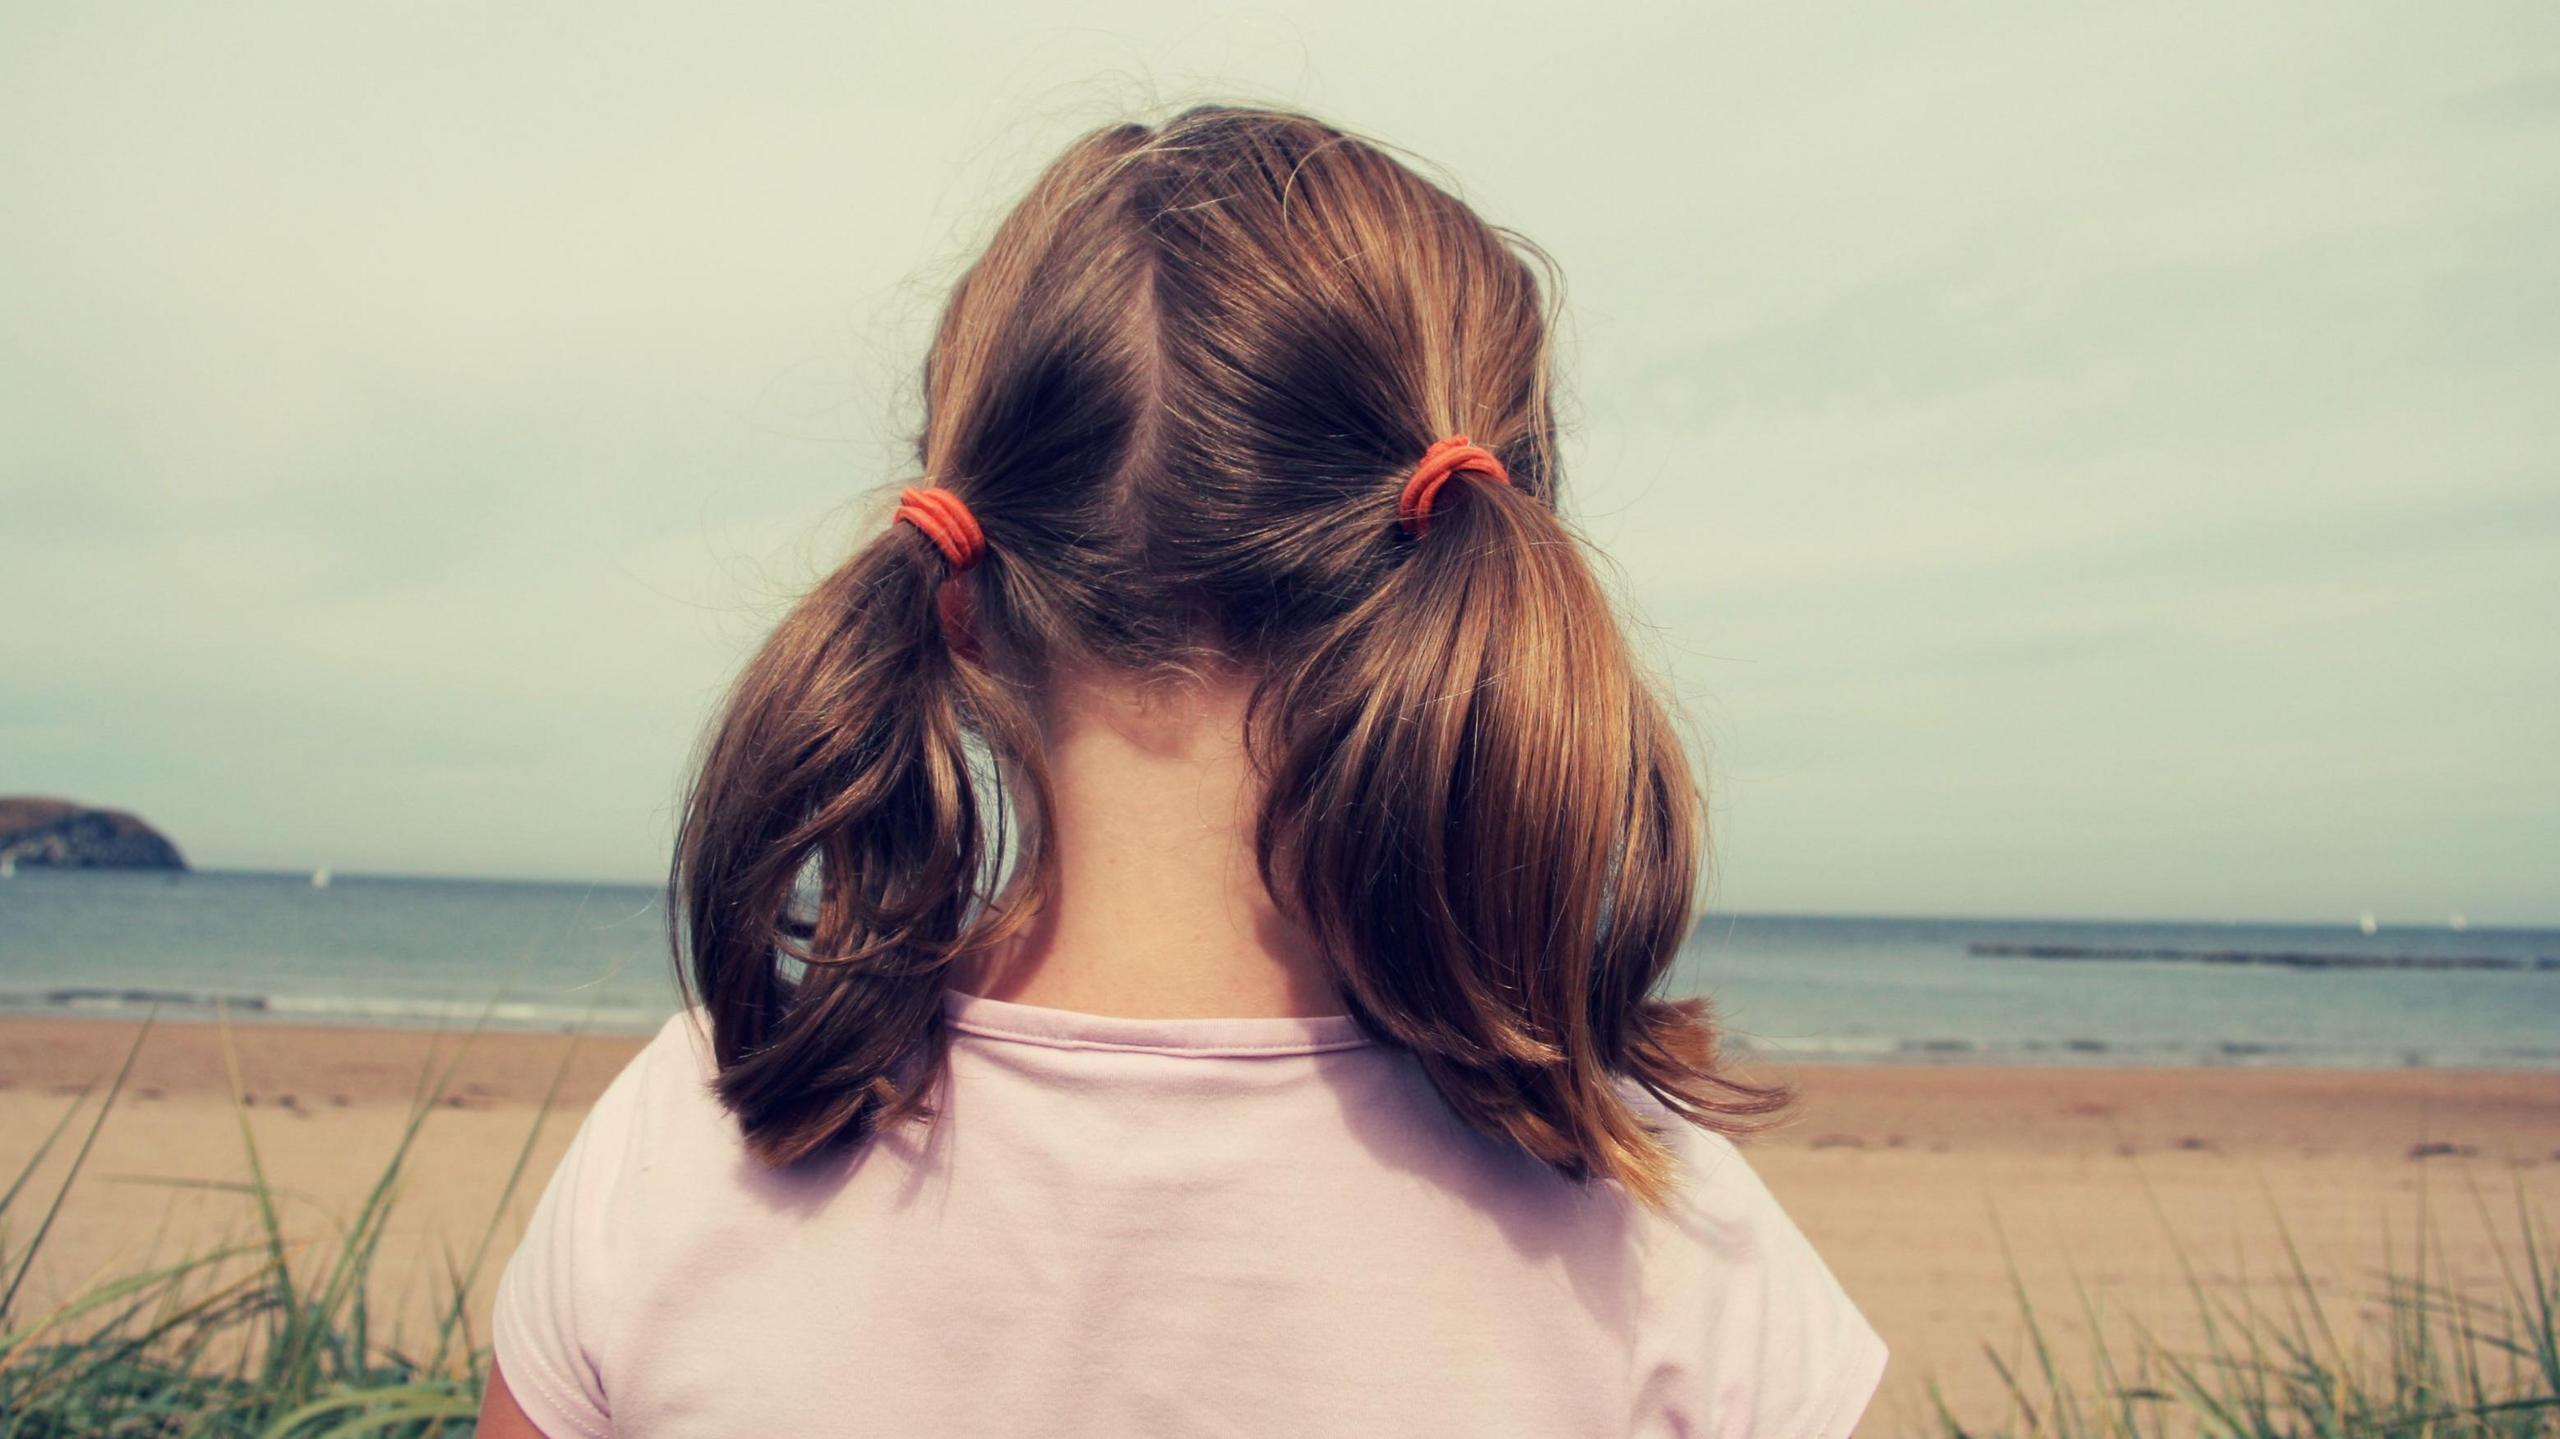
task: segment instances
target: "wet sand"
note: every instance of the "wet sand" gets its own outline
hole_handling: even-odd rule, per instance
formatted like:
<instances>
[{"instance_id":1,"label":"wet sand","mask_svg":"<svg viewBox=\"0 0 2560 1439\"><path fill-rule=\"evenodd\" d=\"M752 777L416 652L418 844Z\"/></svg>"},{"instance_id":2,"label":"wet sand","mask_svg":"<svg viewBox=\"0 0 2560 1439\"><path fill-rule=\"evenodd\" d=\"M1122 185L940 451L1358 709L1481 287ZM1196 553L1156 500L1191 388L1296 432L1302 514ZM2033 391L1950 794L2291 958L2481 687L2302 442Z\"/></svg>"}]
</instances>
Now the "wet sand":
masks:
<instances>
[{"instance_id":1,"label":"wet sand","mask_svg":"<svg viewBox=\"0 0 2560 1439\"><path fill-rule=\"evenodd\" d=\"M1787 1128L1752 1142L1750 1156L1896 1350L1884 1392L1863 1433L1918 1433L1933 1379L1965 1418L1996 1421L2004 1406L1986 1345L2013 1361L2024 1353L2011 1265L2073 1373L2087 1373L2082 1285L2110 1334L2142 1326L2177 1344L2193 1339L2196 1307L2179 1251L2215 1299L2281 1306L2282 1224L2343 1325L2376 1296L2385 1250L2406 1257L2424 1205L2453 1283L2497 1284L2499 1239L2512 1240L2519 1194L2547 1219L2560 1214L2560 1074L2423 1071L2156 1070L1903 1066L1789 1068L1806 1101ZM460 1040L405 1031L238 1026L232 1032L243 1106L236 1109L218 1029L205 1024L155 1027L21 1298L43 1304L86 1282L246 1233L251 1210L239 1195L180 1182L244 1180L243 1115L285 1203L286 1228L323 1245L384 1169L428 1069L454 1060ZM420 1325L440 1294L446 1246L463 1262L498 1221L468 1312L479 1338L497 1272L577 1118L641 1040L501 1034L472 1039L418 1135L376 1279L379 1299ZM111 1078L138 1026L118 1020L0 1019L0 1173L13 1177L83 1086ZM1 1225L22 1243L85 1129L86 1106ZM527 1175L502 1209L498 1201L530 1135ZM556 1081L559 1105L536 1129L540 1103Z\"/></svg>"}]
</instances>

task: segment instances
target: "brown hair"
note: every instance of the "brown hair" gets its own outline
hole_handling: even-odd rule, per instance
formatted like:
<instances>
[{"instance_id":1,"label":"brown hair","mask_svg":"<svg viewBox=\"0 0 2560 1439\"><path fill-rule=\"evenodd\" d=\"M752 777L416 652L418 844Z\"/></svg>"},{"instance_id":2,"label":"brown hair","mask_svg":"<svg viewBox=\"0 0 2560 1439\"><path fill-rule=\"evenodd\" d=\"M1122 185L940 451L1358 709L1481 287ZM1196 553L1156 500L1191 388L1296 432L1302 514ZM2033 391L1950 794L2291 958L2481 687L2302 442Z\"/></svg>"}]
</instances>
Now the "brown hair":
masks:
<instances>
[{"instance_id":1,"label":"brown hair","mask_svg":"<svg viewBox=\"0 0 2560 1439\"><path fill-rule=\"evenodd\" d=\"M889 523L793 608L734 684L685 801L668 918L714 1031L719 1093L757 1156L779 1165L923 1116L948 1042L940 1005L949 963L1017 932L1054 879L1035 696L1056 664L1094 664L1143 682L1238 665L1254 679L1246 742L1266 785L1255 835L1262 879L1280 908L1307 927L1364 1030L1411 1053L1464 1121L1580 1180L1612 1179L1652 1206L1673 1190L1673 1155L1614 1080L1624 1076L1690 1122L1739 1133L1783 1107L1788 1092L1721 1073L1707 1002L1655 996L1689 929L1704 852L1704 806L1658 685L1637 662L1579 536L1562 520L1550 372L1552 260L1369 142L1299 113L1199 105L1159 125L1115 124L1082 136L1039 177L955 287L926 358L918 466L977 515L987 550L961 575L918 527ZM1461 431L1499 457L1512 483L1452 483L1419 539L1397 523L1399 489L1430 445ZM1012 858L1027 904L986 905ZM943 600L960 601L969 651L940 623Z\"/></svg>"}]
</instances>

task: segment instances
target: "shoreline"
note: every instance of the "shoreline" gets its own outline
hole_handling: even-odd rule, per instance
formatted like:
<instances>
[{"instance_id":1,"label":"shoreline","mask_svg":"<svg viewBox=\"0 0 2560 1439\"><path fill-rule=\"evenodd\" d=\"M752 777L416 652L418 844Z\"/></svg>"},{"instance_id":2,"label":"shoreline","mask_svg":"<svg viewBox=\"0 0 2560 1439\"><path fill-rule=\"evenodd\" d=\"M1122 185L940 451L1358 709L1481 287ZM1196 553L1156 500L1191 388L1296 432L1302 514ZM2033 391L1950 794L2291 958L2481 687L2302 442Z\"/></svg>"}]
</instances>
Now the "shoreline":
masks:
<instances>
[{"instance_id":1,"label":"shoreline","mask_svg":"<svg viewBox=\"0 0 2560 1439\"><path fill-rule=\"evenodd\" d=\"M2226 1042L2205 1050L2144 1048L2086 1039L2035 1041L2008 1048L1995 1041L1903 1039L1807 1040L1792 1048L1754 1045L1748 1033L1726 1036L1726 1053L1741 1068L1801 1070L1866 1069L1893 1071L1973 1068L2011 1072L2110 1072L2411 1073L2537 1076L2560 1080L2560 1047L2509 1062L2482 1062L2474 1055L2435 1061L2416 1051L2347 1052L2265 1043ZM152 1021L158 1030L219 1030L226 1021L235 1032L399 1036L401 1043L451 1042L468 1033L475 1017L367 1016L251 1005L226 1014L209 1005L189 1005L164 1010ZM584 1022L556 1018L496 1020L477 1032L490 1040L639 1045L656 1032L666 1016L643 1018L627 1007ZM61 1024L137 1028L145 1021L139 1009L75 1005L54 1009L0 1004L0 1027Z\"/></svg>"},{"instance_id":2,"label":"shoreline","mask_svg":"<svg viewBox=\"0 0 2560 1439\"><path fill-rule=\"evenodd\" d=\"M2308 1142L2352 1107L2365 1135L2409 1131L2434 1104L2460 1112L2504 1114L2521 1107L2545 1113L2549 1143L2513 1151L2520 1161L2560 1162L2560 1070L2399 1065L2298 1066L2257 1063L2140 1064L1983 1062L1956 1053L1877 1060L1795 1060L1764 1053L1743 1056L1742 1070L1795 1077L1809 1098L1786 1124L1759 1143L1777 1143L1842 1102L1892 1147L1944 1140L1950 1132L1981 1139L1986 1126L1944 1110L1951 1103L2011 1110L2057 1104L2076 1118L2160 1120L2198 1104L2222 1111L2214 1122L2268 1145L2286 1125L2299 1126ZM457 1063L446 1108L528 1105L542 1101L561 1065L559 1104L586 1107L657 1029L574 1032L261 1021L230 1024L230 1046L252 1105L350 1107L404 1100L417 1092L430 1062ZM0 1014L0 1104L38 1093L62 1096L110 1082L143 1023L122 1016ZM154 1023L127 1083L125 1100L230 1096L221 1023L164 1018ZM2187 1142L2178 1124L2141 1124L2135 1143ZM2045 1126L2010 1132L2047 1142L2060 1136ZM1826 1134L1815 1147L1838 1147L1842 1137Z\"/></svg>"},{"instance_id":3,"label":"shoreline","mask_svg":"<svg viewBox=\"0 0 2560 1439\"><path fill-rule=\"evenodd\" d=\"M2534 1071L1760 1063L1752 1071L1795 1080L1802 1099L1788 1123L1745 1142L1745 1153L1894 1351L1871 1431L1922 1432L1933 1379L1967 1418L1996 1422L2006 1403L1984 1347L2025 1363L2017 1304L2023 1287L2069 1374L2087 1374L2084 1282L2120 1335L2138 1323L2174 1343L2193 1334L2196 1302L2185 1268L2215 1297L2279 1305L2285 1243L2292 1242L2343 1324L2368 1311L2387 1238L2403 1256L2421 1218L2437 1233L2446 1279L2496 1286L2520 1202L2547 1223L2560 1218L2560 1076ZM407 1161L376 1287L394 1299L384 1317L431 1312L448 1253L468 1254L497 1217L489 1260L471 1286L470 1321L482 1335L497 1274L582 1112L646 1039L639 1035L437 1032L310 1025L236 1025L229 1031L245 1107L237 1108L218 1025L156 1024L27 1283L36 1301L239 1232L250 1211L243 1196L203 1186L245 1180L244 1125L287 1205L288 1227L322 1241L383 1173L427 1068L460 1060ZM0 1016L0 1165L14 1176L85 1088L113 1079L139 1023ZM80 1100L72 1125L29 1180L31 1203L47 1203L95 1108ZM525 1175L500 1205L519 1158ZM538 1109L557 1081L556 1109Z\"/></svg>"},{"instance_id":4,"label":"shoreline","mask_svg":"<svg viewBox=\"0 0 2560 1439\"><path fill-rule=\"evenodd\" d=\"M230 1020L233 1045L243 1057L289 1049L294 1067L362 1055L364 1062L355 1071L378 1099L381 1071L403 1061L416 1068L430 1055L467 1044L487 1056L469 1062L488 1098L519 1102L540 1097L517 1084L535 1055L558 1056L574 1045L627 1060L664 1022L654 1019L644 1028L463 1028L266 1017ZM1791 1058L1785 1051L1744 1051L1737 1056L1746 1068L1812 1075L1981 1074L2028 1082L2031 1077L2259 1076L2276 1088L2297 1088L2316 1077L2365 1079L2385 1075L2410 1075L2409 1084L2426 1087L2421 1075L2454 1082L2457 1088L2536 1080L2560 1090L2560 1068L2500 1066L2443 1066L2402 1063L2298 1065L2234 1060L2153 1065L2090 1059L1986 1059L1957 1049L1913 1052L1898 1056ZM13 1069L42 1072L42 1081L57 1088L68 1081L51 1067L88 1062L100 1083L109 1079L143 1020L122 1014L0 1012L0 1092L11 1087ZM221 1022L209 1016L160 1016L137 1062L136 1079L160 1066L189 1085L206 1085L220 1073ZM566 1093L563 1100L591 1101L599 1085ZM592 1061L577 1065L576 1074L591 1077ZM2089 1053L2057 1045L2052 1054Z\"/></svg>"}]
</instances>

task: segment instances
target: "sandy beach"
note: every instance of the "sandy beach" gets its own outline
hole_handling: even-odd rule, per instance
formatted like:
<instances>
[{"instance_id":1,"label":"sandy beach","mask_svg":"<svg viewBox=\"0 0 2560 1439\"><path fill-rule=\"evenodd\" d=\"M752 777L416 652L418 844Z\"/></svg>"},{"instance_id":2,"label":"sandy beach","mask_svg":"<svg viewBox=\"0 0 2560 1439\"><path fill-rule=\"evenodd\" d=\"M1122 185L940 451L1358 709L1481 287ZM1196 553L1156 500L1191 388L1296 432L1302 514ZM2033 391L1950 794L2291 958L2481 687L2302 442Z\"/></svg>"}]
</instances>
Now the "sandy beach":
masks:
<instances>
[{"instance_id":1,"label":"sandy beach","mask_svg":"<svg viewBox=\"0 0 2560 1439\"><path fill-rule=\"evenodd\" d=\"M2499 1239L2512 1240L2519 1193L2546 1218L2560 1211L2560 1074L2402 1070L2096 1069L1880 1066L1791 1068L1807 1099L1793 1124L1751 1145L1754 1161L1895 1348L1885 1391L1864 1433L1918 1432L1933 1381L1965 1417L1997 1420L2005 1406L1985 1345L2013 1358L2023 1350L2010 1262L2075 1372L2088 1325L2076 1286L2085 1286L2111 1334L2142 1325L2176 1343L2196 1327L2181 1247L2210 1295L2279 1305L2280 1218L2342 1323L2376 1296L2386 1250L2405 1257L2424 1206L2453 1283L2497 1284ZM271 1180L287 1191L286 1226L324 1246L381 1172L429 1065L454 1060L460 1040L417 1032L244 1026L232 1029L244 1111L237 1110L217 1028L165 1023L153 1031L28 1284L39 1305L87 1282L248 1231L248 1203L202 1183L247 1177L238 1113L245 1113ZM446 1248L466 1262L496 1214L499 1224L469 1307L474 1336L484 1335L491 1287L535 1194L582 1111L641 1041L500 1034L471 1039L412 1153L378 1283L419 1322L440 1287ZM110 1078L138 1026L118 1020L0 1020L0 1168L13 1177L83 1087ZM4 1221L12 1247L25 1241L83 1129L87 1108ZM497 1202L531 1134L528 1176L501 1212ZM536 1132L537 1109L556 1080L560 1103Z\"/></svg>"}]
</instances>

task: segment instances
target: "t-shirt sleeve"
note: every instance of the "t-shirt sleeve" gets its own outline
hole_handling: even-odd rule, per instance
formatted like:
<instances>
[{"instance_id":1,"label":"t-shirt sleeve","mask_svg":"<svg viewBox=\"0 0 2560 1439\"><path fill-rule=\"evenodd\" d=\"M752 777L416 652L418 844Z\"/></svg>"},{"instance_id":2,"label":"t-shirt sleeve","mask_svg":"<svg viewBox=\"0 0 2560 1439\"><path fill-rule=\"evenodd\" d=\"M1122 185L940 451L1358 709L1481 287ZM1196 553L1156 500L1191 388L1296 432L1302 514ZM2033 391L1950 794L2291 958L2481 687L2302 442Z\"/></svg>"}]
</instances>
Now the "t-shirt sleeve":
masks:
<instances>
[{"instance_id":1,"label":"t-shirt sleeve","mask_svg":"<svg viewBox=\"0 0 2560 1439\"><path fill-rule=\"evenodd\" d=\"M1707 1439L1847 1439L1880 1385L1888 1348L1799 1228L1729 1139L1693 1128L1691 1189L1673 1226L1677 1259L1663 1262L1666 1333L1674 1348L1652 1380L1659 1432Z\"/></svg>"},{"instance_id":2,"label":"t-shirt sleeve","mask_svg":"<svg viewBox=\"0 0 2560 1439\"><path fill-rule=\"evenodd\" d=\"M637 1148L648 1073L667 1036L664 1030L614 1078L582 1120L537 1201L520 1242L500 1278L494 1301L491 1337L496 1362L520 1408L549 1439L607 1439L611 1432L610 1409L598 1360L598 1342L612 1303L607 1288L614 1267L607 1249L619 1185Z\"/></svg>"}]
</instances>

